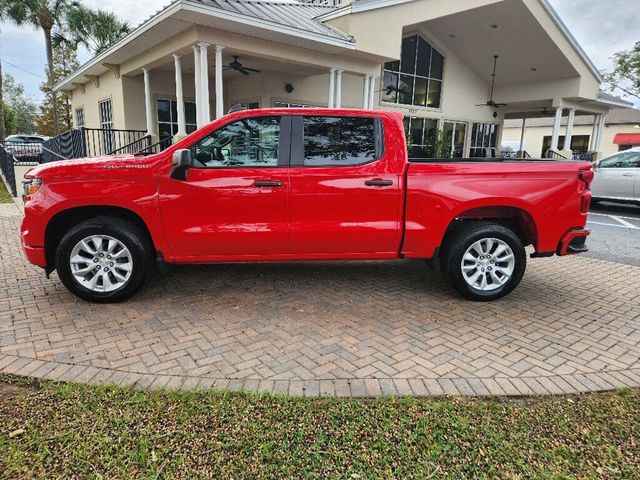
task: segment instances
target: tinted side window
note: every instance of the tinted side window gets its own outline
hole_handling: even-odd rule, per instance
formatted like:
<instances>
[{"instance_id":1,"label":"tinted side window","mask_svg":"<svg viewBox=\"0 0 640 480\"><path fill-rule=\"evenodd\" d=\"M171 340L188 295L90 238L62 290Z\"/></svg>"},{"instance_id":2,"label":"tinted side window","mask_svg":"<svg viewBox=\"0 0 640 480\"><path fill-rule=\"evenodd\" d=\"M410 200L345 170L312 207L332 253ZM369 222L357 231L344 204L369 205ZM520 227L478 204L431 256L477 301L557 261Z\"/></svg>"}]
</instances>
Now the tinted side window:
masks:
<instances>
[{"instance_id":1,"label":"tinted side window","mask_svg":"<svg viewBox=\"0 0 640 480\"><path fill-rule=\"evenodd\" d=\"M346 166L366 163L376 159L376 120L372 118L348 117L309 116L303 118L304 148L304 166Z\"/></svg>"},{"instance_id":2,"label":"tinted side window","mask_svg":"<svg viewBox=\"0 0 640 480\"><path fill-rule=\"evenodd\" d=\"M212 168L239 167L276 167L278 163L278 151L280 128L280 117L255 117L240 120L226 125L213 132L190 147L192 156L196 161L196 167L201 166Z\"/></svg>"},{"instance_id":3,"label":"tinted side window","mask_svg":"<svg viewBox=\"0 0 640 480\"><path fill-rule=\"evenodd\" d=\"M618 154L607 159L602 160L600 167L603 168L636 168L640 167L640 153L634 152L628 152L624 153Z\"/></svg>"}]
</instances>

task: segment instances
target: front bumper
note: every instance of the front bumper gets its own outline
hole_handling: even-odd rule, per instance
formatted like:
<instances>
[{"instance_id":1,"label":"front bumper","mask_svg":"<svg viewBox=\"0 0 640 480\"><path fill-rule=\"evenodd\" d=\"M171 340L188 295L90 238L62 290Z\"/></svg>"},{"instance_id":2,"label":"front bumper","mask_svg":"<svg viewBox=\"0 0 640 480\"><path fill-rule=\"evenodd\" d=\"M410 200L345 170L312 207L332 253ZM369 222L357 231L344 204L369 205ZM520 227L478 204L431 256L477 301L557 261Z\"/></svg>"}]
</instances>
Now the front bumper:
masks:
<instances>
[{"instance_id":1,"label":"front bumper","mask_svg":"<svg viewBox=\"0 0 640 480\"><path fill-rule=\"evenodd\" d=\"M586 244L586 239L591 233L591 231L587 229L580 229L578 230L572 230L566 233L562 238L558 246L557 253L558 256L563 256L584 253L588 251Z\"/></svg>"},{"instance_id":2,"label":"front bumper","mask_svg":"<svg viewBox=\"0 0 640 480\"><path fill-rule=\"evenodd\" d=\"M45 253L45 249L42 247L34 247L23 244L22 247L26 257L30 263L45 268L47 265Z\"/></svg>"},{"instance_id":3,"label":"front bumper","mask_svg":"<svg viewBox=\"0 0 640 480\"><path fill-rule=\"evenodd\" d=\"M22 225L20 235L21 239L21 243L23 251L28 261L33 264L45 268L47 265L45 251L45 247L38 247L32 246L27 244L26 238L28 235L28 230Z\"/></svg>"}]
</instances>

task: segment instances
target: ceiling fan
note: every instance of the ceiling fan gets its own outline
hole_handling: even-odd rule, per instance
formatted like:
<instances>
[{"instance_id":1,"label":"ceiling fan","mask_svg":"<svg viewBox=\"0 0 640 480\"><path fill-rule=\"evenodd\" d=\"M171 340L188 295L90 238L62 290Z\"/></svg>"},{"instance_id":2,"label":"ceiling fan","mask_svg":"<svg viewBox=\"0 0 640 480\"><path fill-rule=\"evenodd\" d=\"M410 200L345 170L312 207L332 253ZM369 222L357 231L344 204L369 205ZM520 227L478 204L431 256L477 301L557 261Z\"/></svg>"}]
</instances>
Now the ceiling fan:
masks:
<instances>
[{"instance_id":1,"label":"ceiling fan","mask_svg":"<svg viewBox=\"0 0 640 480\"><path fill-rule=\"evenodd\" d=\"M493 72L491 75L492 77L490 99L486 103L475 105L480 107L485 106L496 108L505 107L509 105L505 103L499 103L493 100L495 83L497 62L498 55L494 55L494 61Z\"/></svg>"},{"instance_id":2,"label":"ceiling fan","mask_svg":"<svg viewBox=\"0 0 640 480\"><path fill-rule=\"evenodd\" d=\"M228 65L223 67L223 71L230 70L234 70L239 72L244 75L248 75L253 72L254 73L260 73L260 70L247 67L243 66L238 60L239 56L233 54L233 61Z\"/></svg>"}]
</instances>

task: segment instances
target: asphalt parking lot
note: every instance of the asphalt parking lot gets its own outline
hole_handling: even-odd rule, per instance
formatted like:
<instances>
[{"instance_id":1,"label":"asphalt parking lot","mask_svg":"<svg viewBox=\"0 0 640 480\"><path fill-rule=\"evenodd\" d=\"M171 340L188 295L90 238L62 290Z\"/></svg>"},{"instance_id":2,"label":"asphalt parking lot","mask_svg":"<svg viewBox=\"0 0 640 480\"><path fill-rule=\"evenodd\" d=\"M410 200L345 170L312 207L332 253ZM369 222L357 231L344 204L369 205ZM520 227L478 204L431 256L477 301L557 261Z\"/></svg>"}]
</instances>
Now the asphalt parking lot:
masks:
<instances>
[{"instance_id":1,"label":"asphalt parking lot","mask_svg":"<svg viewBox=\"0 0 640 480\"><path fill-rule=\"evenodd\" d=\"M640 206L609 203L604 202L592 207L589 217L588 226L593 232L588 241L589 252L587 255L592 257L631 265L640 266Z\"/></svg>"}]
</instances>

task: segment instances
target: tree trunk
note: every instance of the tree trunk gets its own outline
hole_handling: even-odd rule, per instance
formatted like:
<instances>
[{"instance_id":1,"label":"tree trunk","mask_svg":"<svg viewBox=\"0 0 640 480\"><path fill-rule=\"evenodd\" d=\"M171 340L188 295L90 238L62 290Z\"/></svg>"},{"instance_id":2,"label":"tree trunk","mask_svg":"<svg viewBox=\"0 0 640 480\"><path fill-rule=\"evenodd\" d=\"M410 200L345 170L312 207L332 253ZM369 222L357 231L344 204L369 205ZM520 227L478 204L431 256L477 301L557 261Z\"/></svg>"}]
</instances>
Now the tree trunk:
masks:
<instances>
[{"instance_id":1,"label":"tree trunk","mask_svg":"<svg viewBox=\"0 0 640 480\"><path fill-rule=\"evenodd\" d=\"M6 134L5 130L4 115L3 90L3 80L2 65L0 61L0 143L4 143Z\"/></svg>"},{"instance_id":2,"label":"tree trunk","mask_svg":"<svg viewBox=\"0 0 640 480\"><path fill-rule=\"evenodd\" d=\"M54 90L53 87L55 83L53 55L51 29L49 28L44 28L47 58L48 68L49 85L51 92L53 112L53 128L54 136L59 134L58 105L57 98L57 94Z\"/></svg>"}]
</instances>

